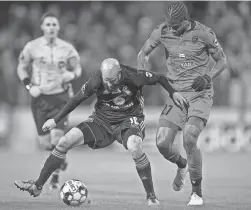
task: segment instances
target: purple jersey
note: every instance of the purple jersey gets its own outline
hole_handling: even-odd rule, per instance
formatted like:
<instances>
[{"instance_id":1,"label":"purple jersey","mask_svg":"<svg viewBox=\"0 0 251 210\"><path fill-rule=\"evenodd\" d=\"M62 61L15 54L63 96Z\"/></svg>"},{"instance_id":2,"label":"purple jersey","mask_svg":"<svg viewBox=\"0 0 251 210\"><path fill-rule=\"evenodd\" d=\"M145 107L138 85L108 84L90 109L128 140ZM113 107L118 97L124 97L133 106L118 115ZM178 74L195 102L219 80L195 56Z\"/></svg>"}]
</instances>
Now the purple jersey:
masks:
<instances>
[{"instance_id":1,"label":"purple jersey","mask_svg":"<svg viewBox=\"0 0 251 210\"><path fill-rule=\"evenodd\" d=\"M217 40L216 36L212 30L204 25L196 21L191 21L191 29L187 31L181 36L175 36L170 28L163 23L154 29L149 39L152 48L156 48L159 44L163 44L165 48L167 71L166 75L169 80L171 85L177 91L184 92L194 92L191 86L195 78L202 75L206 74L209 70L210 57L210 53L214 53L222 49L219 44Z\"/></svg>"}]
</instances>

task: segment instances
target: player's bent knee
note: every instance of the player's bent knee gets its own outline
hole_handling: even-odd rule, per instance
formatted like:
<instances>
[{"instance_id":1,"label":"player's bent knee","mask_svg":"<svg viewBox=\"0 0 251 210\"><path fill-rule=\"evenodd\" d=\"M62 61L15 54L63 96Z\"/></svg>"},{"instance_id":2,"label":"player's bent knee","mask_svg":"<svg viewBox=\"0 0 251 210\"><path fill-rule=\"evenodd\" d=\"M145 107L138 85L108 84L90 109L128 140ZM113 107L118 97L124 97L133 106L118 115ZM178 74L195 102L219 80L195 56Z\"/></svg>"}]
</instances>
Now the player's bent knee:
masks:
<instances>
[{"instance_id":1,"label":"player's bent knee","mask_svg":"<svg viewBox=\"0 0 251 210\"><path fill-rule=\"evenodd\" d=\"M184 131L184 145L185 149L192 149L197 147L197 141L199 136L201 132L201 129L194 125L186 125Z\"/></svg>"},{"instance_id":2,"label":"player's bent knee","mask_svg":"<svg viewBox=\"0 0 251 210\"><path fill-rule=\"evenodd\" d=\"M61 137L56 147L57 149L63 152L67 152L71 146L72 144L72 142L69 135L68 134L67 136L68 132L65 136Z\"/></svg>"},{"instance_id":3,"label":"player's bent knee","mask_svg":"<svg viewBox=\"0 0 251 210\"><path fill-rule=\"evenodd\" d=\"M70 138L69 140L66 136L62 136L64 137L61 137L56 147L57 149L63 152L67 152L69 149L71 145Z\"/></svg>"},{"instance_id":4,"label":"player's bent knee","mask_svg":"<svg viewBox=\"0 0 251 210\"><path fill-rule=\"evenodd\" d=\"M44 135L38 137L38 138L40 146L45 150L49 151L53 150L54 147L53 146L50 142L50 138L49 134Z\"/></svg>"},{"instance_id":5,"label":"player's bent knee","mask_svg":"<svg viewBox=\"0 0 251 210\"><path fill-rule=\"evenodd\" d=\"M140 136L134 135L132 135L128 137L127 146L128 149L131 153L133 157L133 158L137 158L141 156L143 152L142 149L142 138Z\"/></svg>"},{"instance_id":6,"label":"player's bent knee","mask_svg":"<svg viewBox=\"0 0 251 210\"><path fill-rule=\"evenodd\" d=\"M81 142L81 143L82 145L83 138L83 134L81 130L77 128L72 128L71 130L62 137L60 139L56 147L61 151L67 152L70 149L76 144ZM81 138L81 141L80 140Z\"/></svg>"},{"instance_id":7,"label":"player's bent knee","mask_svg":"<svg viewBox=\"0 0 251 210\"><path fill-rule=\"evenodd\" d=\"M64 131L60 129L59 129L55 128L57 129L52 129L50 132L50 140L51 144L55 146L55 144L56 146L62 136L64 136Z\"/></svg>"},{"instance_id":8,"label":"player's bent knee","mask_svg":"<svg viewBox=\"0 0 251 210\"><path fill-rule=\"evenodd\" d=\"M170 146L173 142L177 133L178 132L172 129L173 128L163 127L159 127L157 131L156 138L156 146L159 148L166 148Z\"/></svg>"}]
</instances>

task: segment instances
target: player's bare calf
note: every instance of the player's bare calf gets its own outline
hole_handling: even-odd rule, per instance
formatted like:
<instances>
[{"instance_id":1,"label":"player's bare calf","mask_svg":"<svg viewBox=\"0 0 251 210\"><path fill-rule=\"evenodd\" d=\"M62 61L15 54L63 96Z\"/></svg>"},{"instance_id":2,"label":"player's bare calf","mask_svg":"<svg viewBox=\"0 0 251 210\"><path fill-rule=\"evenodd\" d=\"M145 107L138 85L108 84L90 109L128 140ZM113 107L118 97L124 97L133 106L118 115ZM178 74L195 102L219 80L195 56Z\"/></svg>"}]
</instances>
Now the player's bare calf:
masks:
<instances>
[{"instance_id":1,"label":"player's bare calf","mask_svg":"<svg viewBox=\"0 0 251 210\"><path fill-rule=\"evenodd\" d=\"M192 187L192 194L190 203L199 203L200 205L204 202L200 202L202 201L202 188L201 184L202 178L202 157L201 152L197 146L197 141L202 129L203 129L204 125L204 123L200 118L196 117L190 117L187 124L185 125L184 132L184 147L186 151L188 159L189 165L189 170Z\"/></svg>"},{"instance_id":2,"label":"player's bare calf","mask_svg":"<svg viewBox=\"0 0 251 210\"><path fill-rule=\"evenodd\" d=\"M157 135L156 144L159 151L164 157L166 159L173 163L174 163L178 166L177 173L174 179L173 184L173 188L175 191L179 191L183 188L188 168L187 165L187 160L181 156L178 150L174 147L173 142L176 136L177 132L179 128L175 125L170 122L166 125L170 127L159 127L157 133ZM165 108L162 113L164 114L165 112Z\"/></svg>"}]
</instances>

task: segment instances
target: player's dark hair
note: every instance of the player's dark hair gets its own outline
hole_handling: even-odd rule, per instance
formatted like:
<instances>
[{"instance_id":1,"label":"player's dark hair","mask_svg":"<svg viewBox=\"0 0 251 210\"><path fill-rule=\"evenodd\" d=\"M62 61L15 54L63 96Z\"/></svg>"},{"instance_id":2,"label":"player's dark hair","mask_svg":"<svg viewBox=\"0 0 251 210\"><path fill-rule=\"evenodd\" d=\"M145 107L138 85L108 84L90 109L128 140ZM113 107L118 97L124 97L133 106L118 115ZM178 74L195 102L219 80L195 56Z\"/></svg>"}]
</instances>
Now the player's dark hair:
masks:
<instances>
[{"instance_id":1,"label":"player's dark hair","mask_svg":"<svg viewBox=\"0 0 251 210\"><path fill-rule=\"evenodd\" d=\"M167 3L166 10L165 14L167 19L169 20L176 21L180 21L188 19L188 11L186 6L183 2L179 1L172 1Z\"/></svg>"},{"instance_id":2,"label":"player's dark hair","mask_svg":"<svg viewBox=\"0 0 251 210\"><path fill-rule=\"evenodd\" d=\"M49 12L47 12L43 14L41 18L41 25L47 17L53 17L57 19L58 19L57 15L53 14L55 13Z\"/></svg>"}]
</instances>

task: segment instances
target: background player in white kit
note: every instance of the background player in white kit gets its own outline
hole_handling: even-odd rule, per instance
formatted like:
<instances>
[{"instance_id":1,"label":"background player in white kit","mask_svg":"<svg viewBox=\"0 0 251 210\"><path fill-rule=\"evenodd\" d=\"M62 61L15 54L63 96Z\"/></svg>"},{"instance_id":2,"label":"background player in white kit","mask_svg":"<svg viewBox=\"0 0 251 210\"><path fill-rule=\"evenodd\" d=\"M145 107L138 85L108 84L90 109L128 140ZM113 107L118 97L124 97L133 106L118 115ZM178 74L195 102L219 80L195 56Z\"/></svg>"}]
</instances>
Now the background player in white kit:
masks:
<instances>
[{"instance_id":1,"label":"background player in white kit","mask_svg":"<svg viewBox=\"0 0 251 210\"><path fill-rule=\"evenodd\" d=\"M31 108L37 129L39 142L44 149L48 151L52 151L59 140L64 135L67 124L67 118L62 120L54 129L49 132L43 132L42 126L47 120L56 116L68 101L71 85L69 82L81 76L82 70L80 64L80 60L79 55L73 46L62 39L58 38L58 34L60 27L58 19L54 14L47 13L41 17L41 29L44 35L27 43L20 54L17 70L18 77L22 81L32 97L31 102ZM67 165L65 161L58 170L56 170L52 177L50 184L50 188L54 189L58 189L58 180L59 170L65 170ZM28 67L32 67L30 72Z\"/></svg>"}]
</instances>

